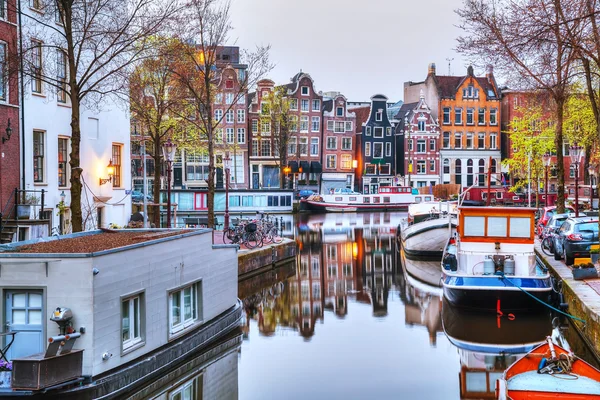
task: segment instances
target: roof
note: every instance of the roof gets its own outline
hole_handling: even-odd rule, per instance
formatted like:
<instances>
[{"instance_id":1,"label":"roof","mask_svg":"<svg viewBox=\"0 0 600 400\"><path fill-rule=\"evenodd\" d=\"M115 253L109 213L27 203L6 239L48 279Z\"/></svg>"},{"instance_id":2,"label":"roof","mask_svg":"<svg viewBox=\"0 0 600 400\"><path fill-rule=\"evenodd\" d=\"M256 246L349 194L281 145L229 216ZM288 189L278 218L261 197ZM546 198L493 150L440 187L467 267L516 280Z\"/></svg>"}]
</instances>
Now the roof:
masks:
<instances>
[{"instance_id":1,"label":"roof","mask_svg":"<svg viewBox=\"0 0 600 400\"><path fill-rule=\"evenodd\" d=\"M437 83L438 92L441 98L455 98L458 89L462 82L469 77L469 75L461 76L437 76L436 74L435 79ZM472 77L475 79L485 92L486 97L490 89L496 94L496 91L493 84L488 81L487 77Z\"/></svg>"},{"instance_id":2,"label":"roof","mask_svg":"<svg viewBox=\"0 0 600 400\"><path fill-rule=\"evenodd\" d=\"M414 110L420 102L414 102L410 103L406 103L402 105L397 113L393 118L399 121L398 125L398 129L404 129L404 119L410 111Z\"/></svg>"},{"instance_id":3,"label":"roof","mask_svg":"<svg viewBox=\"0 0 600 400\"><path fill-rule=\"evenodd\" d=\"M356 117L356 132L358 133L362 133L362 124L366 122L368 120L370 112L370 106L366 106L368 107L361 107L353 108L351 111L355 113Z\"/></svg>"},{"instance_id":4,"label":"roof","mask_svg":"<svg viewBox=\"0 0 600 400\"><path fill-rule=\"evenodd\" d=\"M333 99L323 100L323 112L331 112L333 109Z\"/></svg>"}]
</instances>

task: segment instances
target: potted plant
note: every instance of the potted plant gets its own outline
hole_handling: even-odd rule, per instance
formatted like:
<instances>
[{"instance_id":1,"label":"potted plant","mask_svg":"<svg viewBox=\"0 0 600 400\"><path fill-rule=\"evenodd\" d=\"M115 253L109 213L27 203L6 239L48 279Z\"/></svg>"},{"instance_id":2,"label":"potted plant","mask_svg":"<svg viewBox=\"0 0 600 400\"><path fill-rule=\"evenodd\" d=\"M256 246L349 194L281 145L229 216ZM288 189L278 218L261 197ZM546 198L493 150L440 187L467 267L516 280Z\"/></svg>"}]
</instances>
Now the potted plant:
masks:
<instances>
[{"instance_id":1,"label":"potted plant","mask_svg":"<svg viewBox=\"0 0 600 400\"><path fill-rule=\"evenodd\" d=\"M578 280L589 279L598 277L597 271L595 267L592 263L585 263L581 264L573 265L573 269L572 271L574 280Z\"/></svg>"},{"instance_id":2,"label":"potted plant","mask_svg":"<svg viewBox=\"0 0 600 400\"><path fill-rule=\"evenodd\" d=\"M31 206L39 204L39 198L31 194L27 194L21 198L17 207L17 219L29 219L31 215Z\"/></svg>"},{"instance_id":3,"label":"potted plant","mask_svg":"<svg viewBox=\"0 0 600 400\"><path fill-rule=\"evenodd\" d=\"M590 250L590 257L593 265L597 264L600 257L600 248L596 247L592 247Z\"/></svg>"},{"instance_id":4,"label":"potted plant","mask_svg":"<svg viewBox=\"0 0 600 400\"><path fill-rule=\"evenodd\" d=\"M317 185L317 180L309 180L309 185Z\"/></svg>"},{"instance_id":5,"label":"potted plant","mask_svg":"<svg viewBox=\"0 0 600 400\"><path fill-rule=\"evenodd\" d=\"M306 181L304 180L298 180L297 184L300 185L305 185L306 183Z\"/></svg>"},{"instance_id":6,"label":"potted plant","mask_svg":"<svg viewBox=\"0 0 600 400\"><path fill-rule=\"evenodd\" d=\"M4 361L5 360L0 359L0 388L10 388L11 386L12 363Z\"/></svg>"}]
</instances>

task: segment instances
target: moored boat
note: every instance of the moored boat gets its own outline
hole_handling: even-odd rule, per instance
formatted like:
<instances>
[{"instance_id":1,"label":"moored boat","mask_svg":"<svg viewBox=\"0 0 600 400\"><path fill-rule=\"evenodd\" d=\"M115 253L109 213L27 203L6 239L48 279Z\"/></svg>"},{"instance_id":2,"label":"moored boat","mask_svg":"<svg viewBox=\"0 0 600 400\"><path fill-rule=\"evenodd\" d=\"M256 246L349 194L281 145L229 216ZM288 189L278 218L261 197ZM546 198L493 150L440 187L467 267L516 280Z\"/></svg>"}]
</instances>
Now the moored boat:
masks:
<instances>
[{"instance_id":1,"label":"moored boat","mask_svg":"<svg viewBox=\"0 0 600 400\"><path fill-rule=\"evenodd\" d=\"M378 193L368 194L326 194L314 195L301 200L301 208L306 211L329 212L351 210L359 212L364 211L383 211L406 210L410 204L418 202L429 201L433 200L433 195L413 194L411 187L397 186L388 186L386 187L380 187Z\"/></svg>"},{"instance_id":2,"label":"moored boat","mask_svg":"<svg viewBox=\"0 0 600 400\"><path fill-rule=\"evenodd\" d=\"M445 296L452 305L466 307L495 309L500 307L507 310L536 308L548 299L552 289L549 272L537 258L534 251L535 221L535 209L516 207L458 207L458 231L448 240L442 261L442 282Z\"/></svg>"},{"instance_id":3,"label":"moored boat","mask_svg":"<svg viewBox=\"0 0 600 400\"><path fill-rule=\"evenodd\" d=\"M522 400L575 399L579 400L600 398L600 371L561 347L553 343L549 336L544 343L531 350L528 354L511 365L497 382L496 391L500 400Z\"/></svg>"}]
</instances>

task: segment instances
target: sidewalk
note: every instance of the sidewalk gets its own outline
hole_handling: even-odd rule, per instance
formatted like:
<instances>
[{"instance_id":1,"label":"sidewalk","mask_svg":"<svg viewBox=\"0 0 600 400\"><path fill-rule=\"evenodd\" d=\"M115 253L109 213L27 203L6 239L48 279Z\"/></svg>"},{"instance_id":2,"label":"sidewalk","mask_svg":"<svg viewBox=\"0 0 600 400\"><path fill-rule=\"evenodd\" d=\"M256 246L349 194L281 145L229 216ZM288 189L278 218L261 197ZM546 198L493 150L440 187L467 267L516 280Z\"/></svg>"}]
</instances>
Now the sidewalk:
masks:
<instances>
[{"instance_id":1,"label":"sidewalk","mask_svg":"<svg viewBox=\"0 0 600 400\"><path fill-rule=\"evenodd\" d=\"M574 325L588 341L593 346L597 356L600 355L600 278L581 280L577 280L573 279L572 268L567 266L561 261L556 260L552 257L546 256L541 250L539 241L536 239L535 249L538 256L553 273L562 280L564 300L568 305L567 313L586 321L585 325L578 321L572 321Z\"/></svg>"}]
</instances>

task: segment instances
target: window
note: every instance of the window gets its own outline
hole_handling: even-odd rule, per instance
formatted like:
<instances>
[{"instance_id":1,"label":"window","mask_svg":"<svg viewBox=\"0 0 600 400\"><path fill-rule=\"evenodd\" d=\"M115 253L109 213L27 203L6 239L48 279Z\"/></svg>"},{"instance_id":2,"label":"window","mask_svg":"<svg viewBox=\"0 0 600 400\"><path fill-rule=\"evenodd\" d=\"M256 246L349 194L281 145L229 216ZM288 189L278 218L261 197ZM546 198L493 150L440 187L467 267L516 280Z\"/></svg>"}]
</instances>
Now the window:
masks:
<instances>
[{"instance_id":1,"label":"window","mask_svg":"<svg viewBox=\"0 0 600 400\"><path fill-rule=\"evenodd\" d=\"M300 132L308 132L309 124L309 117L307 116L301 116L300 121Z\"/></svg>"},{"instance_id":2,"label":"window","mask_svg":"<svg viewBox=\"0 0 600 400\"><path fill-rule=\"evenodd\" d=\"M245 128L238 128L237 131L237 140L238 144L245 144L246 141Z\"/></svg>"},{"instance_id":3,"label":"window","mask_svg":"<svg viewBox=\"0 0 600 400\"><path fill-rule=\"evenodd\" d=\"M196 283L178 290L174 291L169 294L169 305L170 313L169 318L170 334L172 335L182 331L191 326L201 319L202 310L201 301L202 297L201 292L201 283Z\"/></svg>"},{"instance_id":4,"label":"window","mask_svg":"<svg viewBox=\"0 0 600 400\"><path fill-rule=\"evenodd\" d=\"M268 135L270 135L271 131L271 125L270 120L266 120L261 122L261 134Z\"/></svg>"},{"instance_id":5,"label":"window","mask_svg":"<svg viewBox=\"0 0 600 400\"><path fill-rule=\"evenodd\" d=\"M383 138L383 127L375 127L374 129L374 133L373 137L376 138Z\"/></svg>"},{"instance_id":6,"label":"window","mask_svg":"<svg viewBox=\"0 0 600 400\"><path fill-rule=\"evenodd\" d=\"M261 157L270 157L271 155L271 141L268 139L264 140L261 140Z\"/></svg>"},{"instance_id":7,"label":"window","mask_svg":"<svg viewBox=\"0 0 600 400\"><path fill-rule=\"evenodd\" d=\"M30 8L37 10L41 10L43 6L42 0L29 0L29 4Z\"/></svg>"},{"instance_id":8,"label":"window","mask_svg":"<svg viewBox=\"0 0 600 400\"><path fill-rule=\"evenodd\" d=\"M340 117L344 116L344 108L342 107L336 107L336 116Z\"/></svg>"},{"instance_id":9,"label":"window","mask_svg":"<svg viewBox=\"0 0 600 400\"><path fill-rule=\"evenodd\" d=\"M234 128L226 128L226 142L230 144L235 143L235 133Z\"/></svg>"},{"instance_id":10,"label":"window","mask_svg":"<svg viewBox=\"0 0 600 400\"><path fill-rule=\"evenodd\" d=\"M443 164L443 173L445 174L449 174L450 172L450 160L448 159L444 159Z\"/></svg>"},{"instance_id":11,"label":"window","mask_svg":"<svg viewBox=\"0 0 600 400\"><path fill-rule=\"evenodd\" d=\"M419 120L418 123L418 131L420 131L422 132L426 130L426 121L424 120Z\"/></svg>"},{"instance_id":12,"label":"window","mask_svg":"<svg viewBox=\"0 0 600 400\"><path fill-rule=\"evenodd\" d=\"M311 147L310 152L311 156L318 156L319 154L319 139L317 138L311 138Z\"/></svg>"},{"instance_id":13,"label":"window","mask_svg":"<svg viewBox=\"0 0 600 400\"><path fill-rule=\"evenodd\" d=\"M386 136L391 136L391 127L386 127Z\"/></svg>"},{"instance_id":14,"label":"window","mask_svg":"<svg viewBox=\"0 0 600 400\"><path fill-rule=\"evenodd\" d=\"M478 113L478 124L481 125L485 125L485 109L483 108L479 108Z\"/></svg>"},{"instance_id":15,"label":"window","mask_svg":"<svg viewBox=\"0 0 600 400\"><path fill-rule=\"evenodd\" d=\"M8 75L6 57L6 44L0 42L0 100L4 101L7 100L7 85ZM5 4L4 0L0 0L0 6Z\"/></svg>"},{"instance_id":16,"label":"window","mask_svg":"<svg viewBox=\"0 0 600 400\"><path fill-rule=\"evenodd\" d=\"M490 133L490 149L497 149L497 137L496 133L492 133L491 135Z\"/></svg>"},{"instance_id":17,"label":"window","mask_svg":"<svg viewBox=\"0 0 600 400\"><path fill-rule=\"evenodd\" d=\"M122 164L122 144L112 144L112 161L114 168L114 173L112 179L112 183L113 187L117 188L122 187L122 172L121 168Z\"/></svg>"},{"instance_id":18,"label":"window","mask_svg":"<svg viewBox=\"0 0 600 400\"><path fill-rule=\"evenodd\" d=\"M327 123L327 130L329 131L333 131L334 129L334 121L332 120L328 120Z\"/></svg>"},{"instance_id":19,"label":"window","mask_svg":"<svg viewBox=\"0 0 600 400\"><path fill-rule=\"evenodd\" d=\"M341 154L341 168L344 169L351 169L352 165L352 156L347 154L343 154L342 156Z\"/></svg>"},{"instance_id":20,"label":"window","mask_svg":"<svg viewBox=\"0 0 600 400\"><path fill-rule=\"evenodd\" d=\"M307 155L308 153L308 138L304 137L302 137L301 139L300 137L300 142L299 151L301 155Z\"/></svg>"},{"instance_id":21,"label":"window","mask_svg":"<svg viewBox=\"0 0 600 400\"><path fill-rule=\"evenodd\" d=\"M429 160L429 171L431 172L435 172L435 161L433 160Z\"/></svg>"},{"instance_id":22,"label":"window","mask_svg":"<svg viewBox=\"0 0 600 400\"><path fill-rule=\"evenodd\" d=\"M378 110L376 113L376 121L382 121L383 110Z\"/></svg>"},{"instance_id":23,"label":"window","mask_svg":"<svg viewBox=\"0 0 600 400\"><path fill-rule=\"evenodd\" d=\"M217 93L215 96L215 104L222 104L223 100L223 94L221 93Z\"/></svg>"},{"instance_id":24,"label":"window","mask_svg":"<svg viewBox=\"0 0 600 400\"><path fill-rule=\"evenodd\" d=\"M319 132L320 130L320 117L314 117L313 115L311 122L312 122L311 127L311 131L314 132Z\"/></svg>"},{"instance_id":25,"label":"window","mask_svg":"<svg viewBox=\"0 0 600 400\"><path fill-rule=\"evenodd\" d=\"M429 142L429 150L431 151L435 151L436 149L436 144L434 139L430 139Z\"/></svg>"},{"instance_id":26,"label":"window","mask_svg":"<svg viewBox=\"0 0 600 400\"><path fill-rule=\"evenodd\" d=\"M336 167L336 155L327 155L326 158L326 168L331 169L335 169Z\"/></svg>"},{"instance_id":27,"label":"window","mask_svg":"<svg viewBox=\"0 0 600 400\"><path fill-rule=\"evenodd\" d=\"M408 141L407 142L409 151L413 151L413 139L408 139Z\"/></svg>"},{"instance_id":28,"label":"window","mask_svg":"<svg viewBox=\"0 0 600 400\"><path fill-rule=\"evenodd\" d=\"M312 111L316 111L319 112L321 111L320 106L320 100L318 99L313 99L312 102Z\"/></svg>"},{"instance_id":29,"label":"window","mask_svg":"<svg viewBox=\"0 0 600 400\"><path fill-rule=\"evenodd\" d=\"M309 95L309 87L307 86L302 86L301 89L301 94L304 95Z\"/></svg>"},{"instance_id":30,"label":"window","mask_svg":"<svg viewBox=\"0 0 600 400\"><path fill-rule=\"evenodd\" d=\"M224 143L223 142L223 130L220 128L216 128L214 131L215 143L220 144Z\"/></svg>"},{"instance_id":31,"label":"window","mask_svg":"<svg viewBox=\"0 0 600 400\"><path fill-rule=\"evenodd\" d=\"M222 120L223 116L223 110L221 109L215 109L214 114L215 123L218 123Z\"/></svg>"},{"instance_id":32,"label":"window","mask_svg":"<svg viewBox=\"0 0 600 400\"><path fill-rule=\"evenodd\" d=\"M450 113L451 111L450 107L444 107L443 110L443 124L450 124L450 117L451 119Z\"/></svg>"},{"instance_id":33,"label":"window","mask_svg":"<svg viewBox=\"0 0 600 400\"><path fill-rule=\"evenodd\" d=\"M0 18L3 19L7 20L7 7L6 2L5 0L1 0L0 3Z\"/></svg>"},{"instance_id":34,"label":"window","mask_svg":"<svg viewBox=\"0 0 600 400\"><path fill-rule=\"evenodd\" d=\"M240 94L237 100L237 104L241 105L245 104L245 96L246 95ZM243 79L241 78L243 70L240 70L240 80L243 81Z\"/></svg>"},{"instance_id":35,"label":"window","mask_svg":"<svg viewBox=\"0 0 600 400\"><path fill-rule=\"evenodd\" d=\"M391 168L390 164L383 164L385 165L380 165L380 169L379 171L381 175L389 175L391 170ZM378 198L374 198L375 202L377 202Z\"/></svg>"},{"instance_id":36,"label":"window","mask_svg":"<svg viewBox=\"0 0 600 400\"><path fill-rule=\"evenodd\" d=\"M32 76L32 92L40 94L42 93L42 70L43 66L42 61L42 43L38 41L32 41L32 52L31 50L32 58L32 69L33 67Z\"/></svg>"},{"instance_id":37,"label":"window","mask_svg":"<svg viewBox=\"0 0 600 400\"><path fill-rule=\"evenodd\" d=\"M257 139L253 139L252 142L252 156L257 157L258 155L258 141Z\"/></svg>"},{"instance_id":38,"label":"window","mask_svg":"<svg viewBox=\"0 0 600 400\"><path fill-rule=\"evenodd\" d=\"M41 183L45 182L45 159L44 161L45 153L45 132L39 131L33 131L33 163L34 183Z\"/></svg>"},{"instance_id":39,"label":"window","mask_svg":"<svg viewBox=\"0 0 600 400\"><path fill-rule=\"evenodd\" d=\"M298 109L298 99L294 98L293 98L289 100L289 106L290 110L295 111L299 110Z\"/></svg>"},{"instance_id":40,"label":"window","mask_svg":"<svg viewBox=\"0 0 600 400\"><path fill-rule=\"evenodd\" d=\"M454 147L455 149L459 149L462 148L462 134L457 132L456 134L455 132L455 143Z\"/></svg>"},{"instance_id":41,"label":"window","mask_svg":"<svg viewBox=\"0 0 600 400\"><path fill-rule=\"evenodd\" d=\"M351 121L346 121L345 124L345 131L348 132L352 132L353 130L353 122Z\"/></svg>"},{"instance_id":42,"label":"window","mask_svg":"<svg viewBox=\"0 0 600 400\"><path fill-rule=\"evenodd\" d=\"M57 49L56 53L57 55L57 82L59 87L57 90L57 101L60 103L67 103L67 56L65 52L61 49Z\"/></svg>"},{"instance_id":43,"label":"window","mask_svg":"<svg viewBox=\"0 0 600 400\"><path fill-rule=\"evenodd\" d=\"M266 115L269 114L270 110L269 109L269 104L265 102L261 102L261 113L262 115Z\"/></svg>"},{"instance_id":44,"label":"window","mask_svg":"<svg viewBox=\"0 0 600 400\"><path fill-rule=\"evenodd\" d=\"M345 131L345 125L343 121L335 121L334 130L335 133L344 133Z\"/></svg>"},{"instance_id":45,"label":"window","mask_svg":"<svg viewBox=\"0 0 600 400\"><path fill-rule=\"evenodd\" d=\"M301 111L304 112L308 112L309 110L309 100L307 99L302 99L301 102Z\"/></svg>"},{"instance_id":46,"label":"window","mask_svg":"<svg viewBox=\"0 0 600 400\"><path fill-rule=\"evenodd\" d=\"M325 147L329 150L336 150L337 148L337 138L335 137L327 137L327 147Z\"/></svg>"},{"instance_id":47,"label":"window","mask_svg":"<svg viewBox=\"0 0 600 400\"><path fill-rule=\"evenodd\" d=\"M252 133L258 133L258 121L257 119L253 119L252 122Z\"/></svg>"},{"instance_id":48,"label":"window","mask_svg":"<svg viewBox=\"0 0 600 400\"><path fill-rule=\"evenodd\" d=\"M478 146L476 146L480 149L484 149L485 147L485 133L479 133L478 136Z\"/></svg>"},{"instance_id":49,"label":"window","mask_svg":"<svg viewBox=\"0 0 600 400\"><path fill-rule=\"evenodd\" d=\"M232 93L226 93L225 96L225 103L228 104L233 104L234 100L234 94ZM227 81L226 84L231 83L231 88L233 88L233 81Z\"/></svg>"},{"instance_id":50,"label":"window","mask_svg":"<svg viewBox=\"0 0 600 400\"><path fill-rule=\"evenodd\" d=\"M371 144L370 142L366 142L365 145L365 156L370 156L371 154Z\"/></svg>"},{"instance_id":51,"label":"window","mask_svg":"<svg viewBox=\"0 0 600 400\"><path fill-rule=\"evenodd\" d=\"M416 152L419 153L425 153L426 151L426 140L424 139L418 139L417 142L417 148Z\"/></svg>"},{"instance_id":52,"label":"window","mask_svg":"<svg viewBox=\"0 0 600 400\"><path fill-rule=\"evenodd\" d=\"M227 111L226 116L226 123L233 123L234 121L234 110L231 110L231 109Z\"/></svg>"},{"instance_id":53,"label":"window","mask_svg":"<svg viewBox=\"0 0 600 400\"><path fill-rule=\"evenodd\" d=\"M59 137L58 140L58 187L68 187L68 166L69 138Z\"/></svg>"},{"instance_id":54,"label":"window","mask_svg":"<svg viewBox=\"0 0 600 400\"><path fill-rule=\"evenodd\" d=\"M344 150L352 150L352 138L342 138L342 142L341 149Z\"/></svg>"},{"instance_id":55,"label":"window","mask_svg":"<svg viewBox=\"0 0 600 400\"><path fill-rule=\"evenodd\" d=\"M376 165L374 164L368 164L365 166L366 174L368 175L372 175L376 174ZM369 198L367 197L364 198L365 201L368 202ZM364 193L366 193L365 191Z\"/></svg>"},{"instance_id":56,"label":"window","mask_svg":"<svg viewBox=\"0 0 600 400\"><path fill-rule=\"evenodd\" d=\"M298 117L294 115L292 117L291 115L289 120L290 128L290 132L297 132L298 130Z\"/></svg>"},{"instance_id":57,"label":"window","mask_svg":"<svg viewBox=\"0 0 600 400\"><path fill-rule=\"evenodd\" d=\"M473 133L467 133L466 138L466 148L468 149L472 149L473 147Z\"/></svg>"},{"instance_id":58,"label":"window","mask_svg":"<svg viewBox=\"0 0 600 400\"><path fill-rule=\"evenodd\" d=\"M490 109L490 115L489 117L490 121L490 125L497 125L497 111L499 111L495 108L491 108L493 109Z\"/></svg>"},{"instance_id":59,"label":"window","mask_svg":"<svg viewBox=\"0 0 600 400\"><path fill-rule=\"evenodd\" d=\"M245 110L243 109L238 109L237 112L237 122L240 123L244 123L245 121Z\"/></svg>"},{"instance_id":60,"label":"window","mask_svg":"<svg viewBox=\"0 0 600 400\"><path fill-rule=\"evenodd\" d=\"M377 142L373 143L373 158L383 158L383 143L381 142Z\"/></svg>"},{"instance_id":61,"label":"window","mask_svg":"<svg viewBox=\"0 0 600 400\"><path fill-rule=\"evenodd\" d=\"M444 132L443 135L443 148L447 149L450 148L450 132Z\"/></svg>"},{"instance_id":62,"label":"window","mask_svg":"<svg viewBox=\"0 0 600 400\"><path fill-rule=\"evenodd\" d=\"M473 125L474 123L474 109L472 108L467 108L466 117L467 120L466 121L467 125Z\"/></svg>"},{"instance_id":63,"label":"window","mask_svg":"<svg viewBox=\"0 0 600 400\"><path fill-rule=\"evenodd\" d=\"M390 142L386 142L385 145L386 153L386 157L391 157L392 153L392 147Z\"/></svg>"},{"instance_id":64,"label":"window","mask_svg":"<svg viewBox=\"0 0 600 400\"><path fill-rule=\"evenodd\" d=\"M371 136L371 128L370 126L366 126L365 128L365 132L366 136Z\"/></svg>"},{"instance_id":65,"label":"window","mask_svg":"<svg viewBox=\"0 0 600 400\"><path fill-rule=\"evenodd\" d=\"M143 343L143 334L144 330L143 325L143 294L140 294L121 300L121 314L122 350L125 351Z\"/></svg>"},{"instance_id":66,"label":"window","mask_svg":"<svg viewBox=\"0 0 600 400\"><path fill-rule=\"evenodd\" d=\"M417 163L417 174L425 174L426 172L426 161L424 160L418 160Z\"/></svg>"},{"instance_id":67,"label":"window","mask_svg":"<svg viewBox=\"0 0 600 400\"><path fill-rule=\"evenodd\" d=\"M456 108L455 111L455 124L463 125L462 124L462 108Z\"/></svg>"},{"instance_id":68,"label":"window","mask_svg":"<svg viewBox=\"0 0 600 400\"><path fill-rule=\"evenodd\" d=\"M295 137L290 137L288 143L288 154L293 155L295 155L297 152L297 138Z\"/></svg>"}]
</instances>

